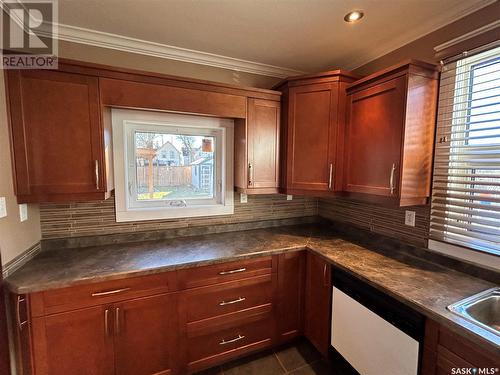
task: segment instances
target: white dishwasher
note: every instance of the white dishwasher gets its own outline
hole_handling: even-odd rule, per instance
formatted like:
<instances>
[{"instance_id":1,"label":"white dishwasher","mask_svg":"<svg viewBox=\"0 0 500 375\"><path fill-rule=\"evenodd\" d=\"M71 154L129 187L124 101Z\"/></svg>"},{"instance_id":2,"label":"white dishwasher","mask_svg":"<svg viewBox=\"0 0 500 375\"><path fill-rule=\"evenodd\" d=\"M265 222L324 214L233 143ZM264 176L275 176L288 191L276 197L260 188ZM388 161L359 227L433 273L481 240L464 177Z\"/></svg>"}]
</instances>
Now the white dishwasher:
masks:
<instances>
[{"instance_id":1,"label":"white dishwasher","mask_svg":"<svg viewBox=\"0 0 500 375\"><path fill-rule=\"evenodd\" d=\"M339 354L361 375L417 375L419 370L420 348L423 339L425 318L420 314L398 301L384 294L373 287L342 270L333 269L333 280L331 346Z\"/></svg>"}]
</instances>

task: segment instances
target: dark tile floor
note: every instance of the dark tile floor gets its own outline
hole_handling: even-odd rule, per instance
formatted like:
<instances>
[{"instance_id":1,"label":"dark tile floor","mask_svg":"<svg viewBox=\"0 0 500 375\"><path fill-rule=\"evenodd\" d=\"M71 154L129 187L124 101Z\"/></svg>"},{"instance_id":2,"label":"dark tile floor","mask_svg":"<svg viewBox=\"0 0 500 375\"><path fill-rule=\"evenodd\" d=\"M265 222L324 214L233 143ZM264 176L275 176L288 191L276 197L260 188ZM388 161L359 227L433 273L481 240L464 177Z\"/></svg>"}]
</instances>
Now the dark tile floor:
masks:
<instances>
[{"instance_id":1,"label":"dark tile floor","mask_svg":"<svg viewBox=\"0 0 500 375\"><path fill-rule=\"evenodd\" d=\"M321 359L321 356L311 344L305 340L301 340L278 349L273 352L269 351L248 356L208 370L199 373L196 375L279 375L283 374L304 375L314 375L341 374L329 366L325 361Z\"/></svg>"}]
</instances>

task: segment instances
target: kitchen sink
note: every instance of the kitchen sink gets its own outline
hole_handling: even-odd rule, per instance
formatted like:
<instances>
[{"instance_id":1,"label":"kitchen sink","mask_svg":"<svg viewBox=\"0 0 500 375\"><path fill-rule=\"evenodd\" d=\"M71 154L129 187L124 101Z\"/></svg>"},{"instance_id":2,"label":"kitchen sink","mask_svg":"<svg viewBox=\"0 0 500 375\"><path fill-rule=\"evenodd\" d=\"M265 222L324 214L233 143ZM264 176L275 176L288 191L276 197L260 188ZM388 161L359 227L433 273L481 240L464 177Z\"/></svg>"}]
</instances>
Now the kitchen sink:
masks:
<instances>
[{"instance_id":1,"label":"kitchen sink","mask_svg":"<svg viewBox=\"0 0 500 375\"><path fill-rule=\"evenodd\" d=\"M452 312L460 316L481 327L486 329L499 336L500 336L500 287L496 287L479 293L448 306L448 309Z\"/></svg>"}]
</instances>

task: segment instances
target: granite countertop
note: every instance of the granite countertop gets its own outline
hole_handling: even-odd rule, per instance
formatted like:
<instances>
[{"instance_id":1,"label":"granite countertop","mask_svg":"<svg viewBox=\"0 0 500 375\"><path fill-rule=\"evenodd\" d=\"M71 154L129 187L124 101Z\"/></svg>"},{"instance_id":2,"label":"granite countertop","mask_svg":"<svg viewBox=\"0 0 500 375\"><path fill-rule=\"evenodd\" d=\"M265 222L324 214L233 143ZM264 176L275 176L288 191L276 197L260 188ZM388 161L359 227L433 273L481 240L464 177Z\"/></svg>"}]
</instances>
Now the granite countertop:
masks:
<instances>
[{"instance_id":1,"label":"granite countertop","mask_svg":"<svg viewBox=\"0 0 500 375\"><path fill-rule=\"evenodd\" d=\"M489 331L480 328L446 310L447 305L484 290L497 286L490 282L461 273L403 252L394 250L390 252L351 242L328 228L309 225L303 225L185 237L166 240L116 244L75 249L59 249L42 252L6 279L9 289L16 293L30 293L85 283L142 275L279 253L307 249L318 254L335 266L340 267L434 320L480 344L490 345L500 356L500 338Z\"/></svg>"}]
</instances>

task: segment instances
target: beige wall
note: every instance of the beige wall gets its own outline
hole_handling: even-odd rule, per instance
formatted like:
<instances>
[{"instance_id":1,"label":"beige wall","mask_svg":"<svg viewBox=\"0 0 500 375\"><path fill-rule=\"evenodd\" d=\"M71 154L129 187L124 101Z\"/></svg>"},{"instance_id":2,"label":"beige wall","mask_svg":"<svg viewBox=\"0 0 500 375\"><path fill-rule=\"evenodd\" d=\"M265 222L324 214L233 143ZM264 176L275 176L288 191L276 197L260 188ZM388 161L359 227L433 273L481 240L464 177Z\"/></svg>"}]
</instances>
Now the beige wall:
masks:
<instances>
[{"instance_id":1,"label":"beige wall","mask_svg":"<svg viewBox=\"0 0 500 375\"><path fill-rule=\"evenodd\" d=\"M7 217L0 219L0 248L2 264L5 264L26 250L41 239L40 229L39 210L38 205L28 205L28 220L21 223L19 219L19 210L14 193L13 186L9 137L6 107L5 89L0 89L0 197L5 197L7 204ZM4 76L0 73L0 87L4 88Z\"/></svg>"},{"instance_id":2,"label":"beige wall","mask_svg":"<svg viewBox=\"0 0 500 375\"><path fill-rule=\"evenodd\" d=\"M492 22L498 20L500 13L500 1L498 1L478 11L448 25L410 43L364 65L354 70L354 72L363 75L371 74L376 71L410 58L418 59L430 62L437 62L434 56L434 47Z\"/></svg>"},{"instance_id":3,"label":"beige wall","mask_svg":"<svg viewBox=\"0 0 500 375\"><path fill-rule=\"evenodd\" d=\"M65 58L126 68L135 69L179 76L220 82L244 86L264 88L270 88L281 79L219 68L166 59L138 54L68 42L61 41L59 44L59 56Z\"/></svg>"}]
</instances>

